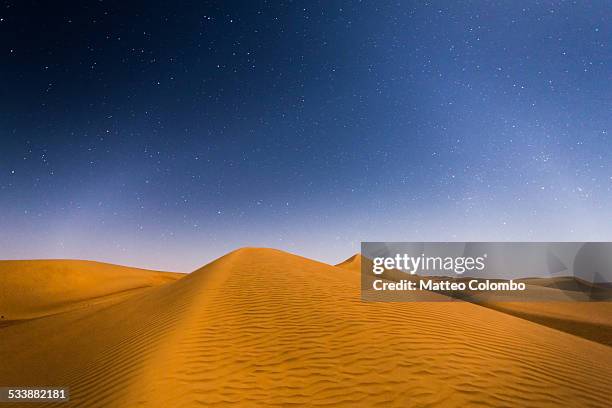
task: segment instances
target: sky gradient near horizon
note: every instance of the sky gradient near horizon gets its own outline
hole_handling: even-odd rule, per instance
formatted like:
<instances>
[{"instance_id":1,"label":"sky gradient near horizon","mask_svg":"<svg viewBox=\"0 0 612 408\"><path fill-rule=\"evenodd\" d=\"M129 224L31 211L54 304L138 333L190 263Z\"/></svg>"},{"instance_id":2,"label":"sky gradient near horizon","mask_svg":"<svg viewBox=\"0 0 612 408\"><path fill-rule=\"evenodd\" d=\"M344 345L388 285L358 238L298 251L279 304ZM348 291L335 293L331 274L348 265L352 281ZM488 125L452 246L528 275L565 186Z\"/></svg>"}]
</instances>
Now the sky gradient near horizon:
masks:
<instances>
[{"instance_id":1,"label":"sky gradient near horizon","mask_svg":"<svg viewBox=\"0 0 612 408\"><path fill-rule=\"evenodd\" d=\"M1 100L0 119L0 259L47 258L80 258L168 270L189 271L240 246L274 247L326 262L338 262L359 250L359 241L461 241L516 240L567 241L612 240L612 141L612 25L611 2L527 1L467 2L329 1L79 2L4 1L0 9Z\"/></svg>"}]
</instances>

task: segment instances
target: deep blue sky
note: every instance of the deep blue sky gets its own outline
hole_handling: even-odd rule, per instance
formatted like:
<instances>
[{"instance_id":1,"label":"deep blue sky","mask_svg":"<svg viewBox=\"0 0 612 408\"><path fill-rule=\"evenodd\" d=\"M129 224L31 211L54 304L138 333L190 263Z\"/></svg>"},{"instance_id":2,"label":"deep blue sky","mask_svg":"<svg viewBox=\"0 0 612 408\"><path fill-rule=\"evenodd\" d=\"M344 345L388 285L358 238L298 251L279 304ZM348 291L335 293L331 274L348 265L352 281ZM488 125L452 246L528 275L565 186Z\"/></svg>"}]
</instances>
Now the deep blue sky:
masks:
<instances>
[{"instance_id":1,"label":"deep blue sky","mask_svg":"<svg viewBox=\"0 0 612 408\"><path fill-rule=\"evenodd\" d=\"M612 240L612 48L612 2L533 1L407 2L409 1L244 1L190 2L173 1L3 2L0 11L0 258L85 258L139 266L188 271L239 246L271 246L332 263L357 252L360 240Z\"/></svg>"}]
</instances>

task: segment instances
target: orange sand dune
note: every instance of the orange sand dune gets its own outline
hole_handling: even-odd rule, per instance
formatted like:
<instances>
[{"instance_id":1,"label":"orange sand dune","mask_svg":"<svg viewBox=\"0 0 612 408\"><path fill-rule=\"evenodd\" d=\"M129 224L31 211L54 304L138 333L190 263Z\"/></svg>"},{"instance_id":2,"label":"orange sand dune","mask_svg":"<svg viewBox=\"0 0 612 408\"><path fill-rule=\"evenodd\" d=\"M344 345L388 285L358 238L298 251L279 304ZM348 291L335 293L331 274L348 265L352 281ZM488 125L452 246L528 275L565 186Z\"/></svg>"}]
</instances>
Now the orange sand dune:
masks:
<instances>
[{"instance_id":1,"label":"orange sand dune","mask_svg":"<svg viewBox=\"0 0 612 408\"><path fill-rule=\"evenodd\" d=\"M350 270L334 267L271 249L242 249L227 255L180 280L144 290L116 304L98 304L0 329L0 385L63 385L71 388L71 402L56 406L111 407L345 406L349 407L472 406L538 406L607 407L612 386L612 351L610 347L467 302L407 303L370 303L360 301L359 275Z\"/></svg>"},{"instance_id":2,"label":"orange sand dune","mask_svg":"<svg viewBox=\"0 0 612 408\"><path fill-rule=\"evenodd\" d=\"M358 253L354 255L342 262L336 265L338 267L355 271L361 271L362 257L362 255Z\"/></svg>"},{"instance_id":3,"label":"orange sand dune","mask_svg":"<svg viewBox=\"0 0 612 408\"><path fill-rule=\"evenodd\" d=\"M65 260L30 260L28 261L0 261L0 319L5 321L32 318L60 312L88 304L105 300L109 297L116 297L122 293L158 285L176 280L184 274L158 272L89 261Z\"/></svg>"}]
</instances>

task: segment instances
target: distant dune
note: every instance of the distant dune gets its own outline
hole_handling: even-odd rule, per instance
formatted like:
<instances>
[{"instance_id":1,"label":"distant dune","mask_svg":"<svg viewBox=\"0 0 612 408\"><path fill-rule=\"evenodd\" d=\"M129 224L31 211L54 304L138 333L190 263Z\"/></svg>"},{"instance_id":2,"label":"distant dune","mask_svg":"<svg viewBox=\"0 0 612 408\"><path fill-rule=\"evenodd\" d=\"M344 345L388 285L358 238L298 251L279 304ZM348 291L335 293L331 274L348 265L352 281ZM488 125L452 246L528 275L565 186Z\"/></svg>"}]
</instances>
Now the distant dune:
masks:
<instances>
[{"instance_id":1,"label":"distant dune","mask_svg":"<svg viewBox=\"0 0 612 408\"><path fill-rule=\"evenodd\" d=\"M356 254L342 262L336 265L338 267L351 270L357 271L361 271L362 258L362 254Z\"/></svg>"},{"instance_id":2,"label":"distant dune","mask_svg":"<svg viewBox=\"0 0 612 408\"><path fill-rule=\"evenodd\" d=\"M159 285L175 280L183 274L159 272L89 261L63 260L33 260L29 261L0 261L0 320L16 320L43 316L64 311L87 304L110 300L109 297L118 297L123 293Z\"/></svg>"},{"instance_id":3,"label":"distant dune","mask_svg":"<svg viewBox=\"0 0 612 408\"><path fill-rule=\"evenodd\" d=\"M63 385L71 388L71 401L58 407L229 407L343 406L352 407L472 406L542 406L607 407L612 386L612 350L608 346L468 302L404 303L361 302L359 274L354 273L354 262L335 267L275 250L246 248L231 253L181 279L139 291L117 302L95 304L0 328L0 385ZM21 271L23 281L45 286L27 267ZM16 280L2 282L4 292L9 292ZM107 285L108 276L100 275L96 278L101 286Z\"/></svg>"}]
</instances>

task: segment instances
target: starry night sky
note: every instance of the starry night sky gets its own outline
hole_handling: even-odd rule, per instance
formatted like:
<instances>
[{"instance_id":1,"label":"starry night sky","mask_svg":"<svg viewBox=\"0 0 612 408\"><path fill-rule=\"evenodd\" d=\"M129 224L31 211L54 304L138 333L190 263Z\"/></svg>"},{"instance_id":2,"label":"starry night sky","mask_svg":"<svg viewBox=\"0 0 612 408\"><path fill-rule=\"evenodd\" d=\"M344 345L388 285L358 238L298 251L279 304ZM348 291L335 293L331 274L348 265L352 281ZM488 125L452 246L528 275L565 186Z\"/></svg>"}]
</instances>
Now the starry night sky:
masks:
<instances>
[{"instance_id":1,"label":"starry night sky","mask_svg":"<svg viewBox=\"0 0 612 408\"><path fill-rule=\"evenodd\" d=\"M438 1L125 1L2 2L0 10L0 135L0 258L79 258L187 272L239 246L270 246L334 263L357 252L361 240L402 241L421 240L612 240L612 20L612 4L608 1Z\"/></svg>"}]
</instances>

